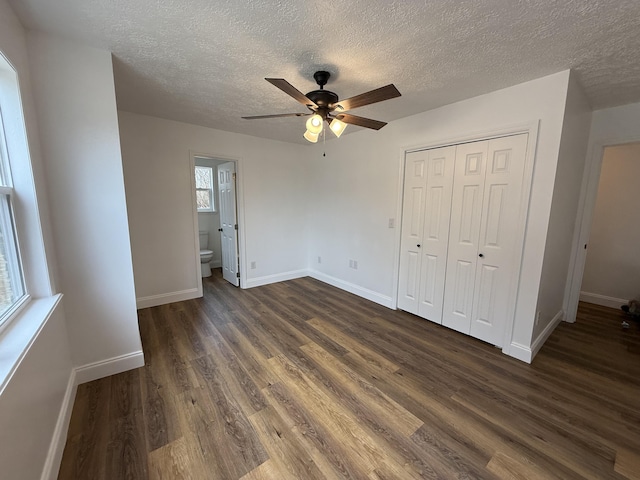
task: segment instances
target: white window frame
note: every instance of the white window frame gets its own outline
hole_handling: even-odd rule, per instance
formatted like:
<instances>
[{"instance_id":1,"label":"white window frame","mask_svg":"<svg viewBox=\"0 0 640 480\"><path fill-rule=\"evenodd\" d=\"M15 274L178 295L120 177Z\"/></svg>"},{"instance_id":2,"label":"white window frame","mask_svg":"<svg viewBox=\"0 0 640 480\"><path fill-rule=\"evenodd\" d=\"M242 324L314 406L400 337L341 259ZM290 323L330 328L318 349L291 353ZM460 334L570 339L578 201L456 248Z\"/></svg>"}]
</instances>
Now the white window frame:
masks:
<instances>
[{"instance_id":1,"label":"white window frame","mask_svg":"<svg viewBox=\"0 0 640 480\"><path fill-rule=\"evenodd\" d=\"M195 177L197 169L205 169L209 171L211 182L211 188L198 188L196 183L196 208L197 206L197 192L201 191L208 192L211 208L209 209L197 208L197 213L216 213L215 194L214 190L215 180L214 171L213 167L208 166L204 165L195 165L194 173L194 177Z\"/></svg>"},{"instance_id":2,"label":"white window frame","mask_svg":"<svg viewBox=\"0 0 640 480\"><path fill-rule=\"evenodd\" d=\"M48 320L54 318L54 313L63 295L57 292L54 275L56 261L47 255L50 246L47 240L51 231L42 224L40 202L45 202L44 198L39 201L36 186L44 181L42 165L39 157L32 158L27 132L36 126L25 119L18 71L7 56L0 50L0 104L2 108L2 117L4 140L0 142L2 153L11 172L9 190L2 190L11 194L11 218L21 264L25 295L20 302L14 303L12 310L5 312L4 322L0 328L0 397L11 380L13 374Z\"/></svg>"},{"instance_id":3,"label":"white window frame","mask_svg":"<svg viewBox=\"0 0 640 480\"><path fill-rule=\"evenodd\" d=\"M12 286L20 289L20 295L7 310L0 315L0 332L17 316L30 297L27 290L15 218L15 212L13 208L15 196L11 174L11 168L1 105L0 107L0 198L4 197L7 203L6 208L0 204L0 222L5 232L11 233L6 240L8 249L6 261L9 279Z\"/></svg>"}]
</instances>

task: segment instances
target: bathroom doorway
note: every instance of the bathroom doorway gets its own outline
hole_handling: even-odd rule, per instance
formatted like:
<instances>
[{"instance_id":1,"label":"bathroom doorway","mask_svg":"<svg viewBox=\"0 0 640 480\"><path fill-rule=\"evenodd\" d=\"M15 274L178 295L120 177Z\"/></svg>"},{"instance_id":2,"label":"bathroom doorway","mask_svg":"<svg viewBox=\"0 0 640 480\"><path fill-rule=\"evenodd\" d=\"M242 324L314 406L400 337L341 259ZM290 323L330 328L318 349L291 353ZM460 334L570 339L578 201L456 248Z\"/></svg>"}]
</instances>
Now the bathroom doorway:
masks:
<instances>
[{"instance_id":1,"label":"bathroom doorway","mask_svg":"<svg viewBox=\"0 0 640 480\"><path fill-rule=\"evenodd\" d=\"M236 197L236 161L211 155L197 154L192 154L192 177L194 181L194 216L198 219L194 223L197 242L196 252L200 269L200 287L203 279L210 276L213 269L213 275L220 275L220 270L225 279L237 287L240 283L239 267L238 212Z\"/></svg>"}]
</instances>

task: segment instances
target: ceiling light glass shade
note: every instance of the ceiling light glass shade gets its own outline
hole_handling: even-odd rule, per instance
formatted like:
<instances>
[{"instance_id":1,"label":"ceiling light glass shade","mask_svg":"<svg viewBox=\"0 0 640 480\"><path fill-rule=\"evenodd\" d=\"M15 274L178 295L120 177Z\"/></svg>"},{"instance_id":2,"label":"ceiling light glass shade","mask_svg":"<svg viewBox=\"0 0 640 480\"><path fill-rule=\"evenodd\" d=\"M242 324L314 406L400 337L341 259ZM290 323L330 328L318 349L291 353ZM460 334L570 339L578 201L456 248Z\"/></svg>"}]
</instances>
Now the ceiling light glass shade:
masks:
<instances>
[{"instance_id":1,"label":"ceiling light glass shade","mask_svg":"<svg viewBox=\"0 0 640 480\"><path fill-rule=\"evenodd\" d=\"M331 120L330 126L330 130L339 138L346 128L347 124L335 118Z\"/></svg>"},{"instance_id":2,"label":"ceiling light glass shade","mask_svg":"<svg viewBox=\"0 0 640 480\"><path fill-rule=\"evenodd\" d=\"M315 114L307 120L306 125L307 131L313 134L318 134L322 131L323 125L323 118L319 115Z\"/></svg>"},{"instance_id":3,"label":"ceiling light glass shade","mask_svg":"<svg viewBox=\"0 0 640 480\"><path fill-rule=\"evenodd\" d=\"M317 143L318 137L319 137L319 133L314 133L308 130L307 130L304 135L303 135L305 139L312 143Z\"/></svg>"}]
</instances>

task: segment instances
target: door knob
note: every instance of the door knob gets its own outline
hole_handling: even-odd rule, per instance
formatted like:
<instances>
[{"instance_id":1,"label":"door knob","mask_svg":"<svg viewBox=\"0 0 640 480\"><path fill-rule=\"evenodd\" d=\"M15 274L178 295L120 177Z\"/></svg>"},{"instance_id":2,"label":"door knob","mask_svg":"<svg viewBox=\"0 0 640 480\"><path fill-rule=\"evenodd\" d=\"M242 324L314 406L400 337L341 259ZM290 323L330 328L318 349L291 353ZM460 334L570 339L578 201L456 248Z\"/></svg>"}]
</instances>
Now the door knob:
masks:
<instances>
[{"instance_id":1,"label":"door knob","mask_svg":"<svg viewBox=\"0 0 640 480\"><path fill-rule=\"evenodd\" d=\"M483 258L484 256L481 252L479 255L480 258Z\"/></svg>"},{"instance_id":2,"label":"door knob","mask_svg":"<svg viewBox=\"0 0 640 480\"><path fill-rule=\"evenodd\" d=\"M419 244L417 244L417 248L420 248L422 246Z\"/></svg>"}]
</instances>

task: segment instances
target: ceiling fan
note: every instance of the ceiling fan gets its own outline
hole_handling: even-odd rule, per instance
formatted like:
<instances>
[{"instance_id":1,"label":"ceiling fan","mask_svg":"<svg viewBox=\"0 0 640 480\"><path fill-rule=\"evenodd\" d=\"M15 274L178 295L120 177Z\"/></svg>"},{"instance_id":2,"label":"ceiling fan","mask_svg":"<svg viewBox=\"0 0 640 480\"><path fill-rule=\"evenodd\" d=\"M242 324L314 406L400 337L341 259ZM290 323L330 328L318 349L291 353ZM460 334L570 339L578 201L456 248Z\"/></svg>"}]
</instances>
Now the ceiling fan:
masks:
<instances>
[{"instance_id":1,"label":"ceiling fan","mask_svg":"<svg viewBox=\"0 0 640 480\"><path fill-rule=\"evenodd\" d=\"M401 96L397 88L392 84L340 101L337 94L323 88L327 83L330 77L330 73L326 71L316 71L313 76L320 89L309 92L305 95L284 79L276 78L264 78L269 82L289 95L309 109L311 113L290 113L241 117L245 119L259 119L285 117L299 117L310 116L306 123L307 130L304 135L307 140L313 143L317 142L319 135L323 128L324 120L328 123L330 130L339 138L348 124L355 125L376 130L382 128L387 123L342 112Z\"/></svg>"}]
</instances>

